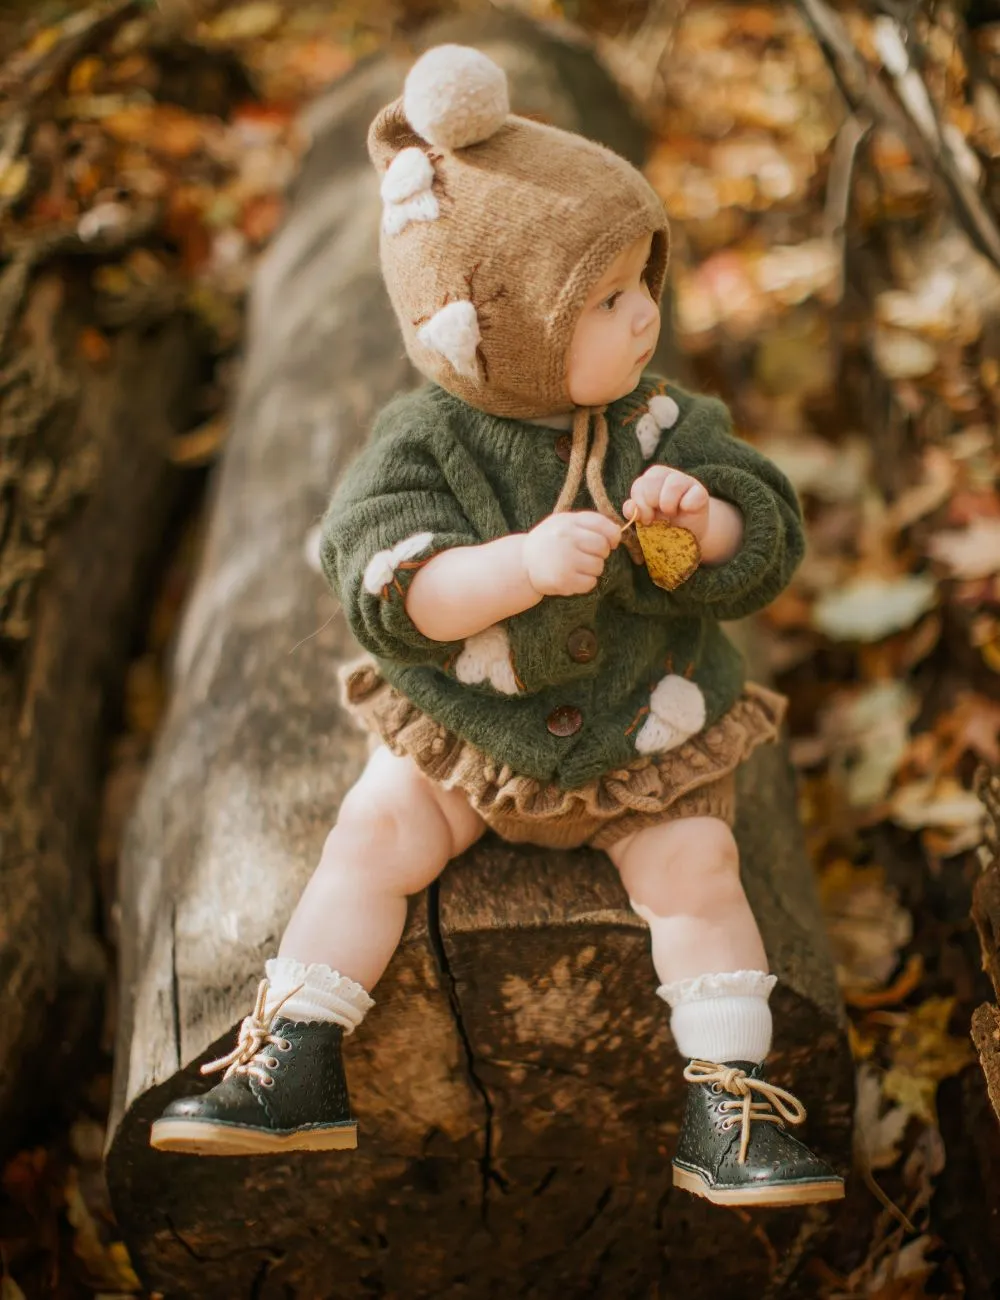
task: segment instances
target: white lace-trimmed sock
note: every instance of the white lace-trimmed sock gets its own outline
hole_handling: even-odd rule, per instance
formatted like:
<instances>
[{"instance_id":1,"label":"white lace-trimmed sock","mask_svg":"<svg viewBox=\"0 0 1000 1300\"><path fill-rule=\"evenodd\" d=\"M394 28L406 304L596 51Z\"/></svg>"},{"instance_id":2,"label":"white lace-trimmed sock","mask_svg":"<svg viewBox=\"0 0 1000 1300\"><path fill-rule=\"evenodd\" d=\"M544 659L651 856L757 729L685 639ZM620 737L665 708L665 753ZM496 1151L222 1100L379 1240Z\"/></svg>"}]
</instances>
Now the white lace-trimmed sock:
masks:
<instances>
[{"instance_id":1,"label":"white lace-trimmed sock","mask_svg":"<svg viewBox=\"0 0 1000 1300\"><path fill-rule=\"evenodd\" d=\"M341 975L323 963L304 964L290 958L276 957L266 961L265 970L269 985L267 1006L271 1007L300 985L304 986L284 1003L279 1014L295 1021L322 1021L338 1023L348 1035L361 1023L374 1001L360 984Z\"/></svg>"},{"instance_id":2,"label":"white lace-trimmed sock","mask_svg":"<svg viewBox=\"0 0 1000 1300\"><path fill-rule=\"evenodd\" d=\"M772 1035L772 1019L768 998L777 978L762 971L741 970L733 972L710 974L661 986L656 992L671 1006L671 1030L681 1056L717 1063L736 1061L762 1062L770 1050Z\"/></svg>"}]
</instances>

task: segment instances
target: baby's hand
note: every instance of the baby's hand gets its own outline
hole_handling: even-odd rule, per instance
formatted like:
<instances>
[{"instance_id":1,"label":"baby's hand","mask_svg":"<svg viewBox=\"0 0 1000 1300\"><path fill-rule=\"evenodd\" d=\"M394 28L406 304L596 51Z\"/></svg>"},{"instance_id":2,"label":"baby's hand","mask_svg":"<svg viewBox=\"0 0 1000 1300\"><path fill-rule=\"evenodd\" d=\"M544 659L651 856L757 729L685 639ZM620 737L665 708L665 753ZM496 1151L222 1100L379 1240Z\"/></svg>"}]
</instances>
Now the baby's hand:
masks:
<instances>
[{"instance_id":1,"label":"baby's hand","mask_svg":"<svg viewBox=\"0 0 1000 1300\"><path fill-rule=\"evenodd\" d=\"M526 535L523 554L526 575L532 587L541 595L571 595L587 593L595 587L610 551L618 545L621 537L619 526L595 511L562 512L548 516Z\"/></svg>"},{"instance_id":2,"label":"baby's hand","mask_svg":"<svg viewBox=\"0 0 1000 1300\"><path fill-rule=\"evenodd\" d=\"M640 522L646 524L662 518L689 530L700 543L709 526L710 495L707 489L695 478L669 466L656 464L650 467L632 483L629 497L623 505L623 514L627 520L637 513Z\"/></svg>"}]
</instances>

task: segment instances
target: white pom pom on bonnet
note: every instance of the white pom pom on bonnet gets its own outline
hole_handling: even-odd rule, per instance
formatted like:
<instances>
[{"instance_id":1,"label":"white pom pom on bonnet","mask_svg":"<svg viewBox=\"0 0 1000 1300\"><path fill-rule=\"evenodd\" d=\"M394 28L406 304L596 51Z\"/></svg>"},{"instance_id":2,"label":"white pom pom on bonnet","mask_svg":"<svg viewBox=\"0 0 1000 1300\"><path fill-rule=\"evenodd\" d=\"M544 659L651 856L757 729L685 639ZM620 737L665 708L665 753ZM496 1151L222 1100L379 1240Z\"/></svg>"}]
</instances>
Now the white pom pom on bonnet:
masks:
<instances>
[{"instance_id":1,"label":"white pom pom on bonnet","mask_svg":"<svg viewBox=\"0 0 1000 1300\"><path fill-rule=\"evenodd\" d=\"M568 345L588 291L615 256L638 237L653 235L652 255L645 274L655 299L661 295L668 254L668 226L663 203L638 171L616 153L583 137L509 113L506 75L490 58L471 48L447 44L430 49L411 67L402 98L384 108L370 127L367 148L382 177L381 261L384 276L411 360L422 374L478 409L508 418L547 416L574 410L565 379Z\"/></svg>"}]
</instances>

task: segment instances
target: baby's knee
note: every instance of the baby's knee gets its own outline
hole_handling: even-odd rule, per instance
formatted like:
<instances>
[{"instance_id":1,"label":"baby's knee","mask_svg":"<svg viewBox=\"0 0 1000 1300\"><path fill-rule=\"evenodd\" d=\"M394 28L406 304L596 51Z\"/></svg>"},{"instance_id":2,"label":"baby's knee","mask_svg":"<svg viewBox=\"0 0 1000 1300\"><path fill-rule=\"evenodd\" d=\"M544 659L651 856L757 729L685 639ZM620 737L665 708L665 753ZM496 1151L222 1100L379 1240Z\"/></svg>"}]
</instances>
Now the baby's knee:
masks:
<instances>
[{"instance_id":1,"label":"baby's knee","mask_svg":"<svg viewBox=\"0 0 1000 1300\"><path fill-rule=\"evenodd\" d=\"M680 910L700 911L724 904L726 900L742 892L739 870L739 852L732 830L724 821L713 818L689 818L661 825L637 836L629 846L628 857L618 863L632 902L662 915Z\"/></svg>"},{"instance_id":2,"label":"baby's knee","mask_svg":"<svg viewBox=\"0 0 1000 1300\"><path fill-rule=\"evenodd\" d=\"M360 780L343 798L337 821L326 840L320 868L354 876L366 891L409 895L417 892L435 879L449 858L450 838L448 824L434 800L422 784L399 771L395 782Z\"/></svg>"},{"instance_id":3,"label":"baby's knee","mask_svg":"<svg viewBox=\"0 0 1000 1300\"><path fill-rule=\"evenodd\" d=\"M672 862L696 864L704 872L724 876L739 875L739 851L732 829L723 821L717 818L690 818L674 823L677 834L672 853Z\"/></svg>"},{"instance_id":4,"label":"baby's knee","mask_svg":"<svg viewBox=\"0 0 1000 1300\"><path fill-rule=\"evenodd\" d=\"M374 803L358 783L346 793L341 803L336 822L327 836L322 857L322 865L333 866L348 858L361 864L375 865L392 859L396 852L400 837L400 827L390 807Z\"/></svg>"}]
</instances>

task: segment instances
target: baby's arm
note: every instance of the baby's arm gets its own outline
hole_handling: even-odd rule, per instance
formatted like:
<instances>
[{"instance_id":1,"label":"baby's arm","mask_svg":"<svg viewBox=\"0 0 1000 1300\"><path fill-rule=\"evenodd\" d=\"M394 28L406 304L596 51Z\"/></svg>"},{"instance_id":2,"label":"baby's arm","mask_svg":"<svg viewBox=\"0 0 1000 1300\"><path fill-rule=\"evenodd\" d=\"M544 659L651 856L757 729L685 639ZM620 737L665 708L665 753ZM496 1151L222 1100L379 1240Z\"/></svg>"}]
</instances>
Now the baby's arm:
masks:
<instances>
[{"instance_id":1,"label":"baby's arm","mask_svg":"<svg viewBox=\"0 0 1000 1300\"><path fill-rule=\"evenodd\" d=\"M512 534L478 546L454 548L432 557L412 578L406 598L406 611L419 631L434 641L455 641L474 635L495 623L536 605L546 595L571 595L589 592L597 583L610 550L617 546L621 537L617 525L595 512L580 511L548 516L528 533Z\"/></svg>"},{"instance_id":2,"label":"baby's arm","mask_svg":"<svg viewBox=\"0 0 1000 1300\"><path fill-rule=\"evenodd\" d=\"M594 512L564 512L544 519L528 533L504 535L486 542L465 512L424 432L428 418L419 395L406 395L383 409L370 442L345 473L322 522L321 564L358 642L376 656L415 665L442 662L456 643L538 603L545 595L570 595L592 591L619 536L617 525ZM489 531L498 531L503 519L495 512Z\"/></svg>"},{"instance_id":3,"label":"baby's arm","mask_svg":"<svg viewBox=\"0 0 1000 1300\"><path fill-rule=\"evenodd\" d=\"M446 642L461 640L540 602L543 596L531 584L524 562L524 548L527 534L510 535L478 546L455 548L435 555L412 579L406 598L406 610L417 629L431 640Z\"/></svg>"}]
</instances>

